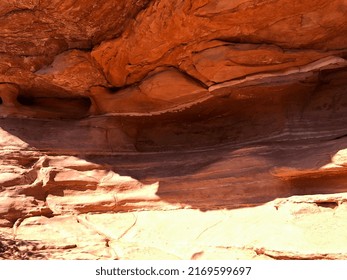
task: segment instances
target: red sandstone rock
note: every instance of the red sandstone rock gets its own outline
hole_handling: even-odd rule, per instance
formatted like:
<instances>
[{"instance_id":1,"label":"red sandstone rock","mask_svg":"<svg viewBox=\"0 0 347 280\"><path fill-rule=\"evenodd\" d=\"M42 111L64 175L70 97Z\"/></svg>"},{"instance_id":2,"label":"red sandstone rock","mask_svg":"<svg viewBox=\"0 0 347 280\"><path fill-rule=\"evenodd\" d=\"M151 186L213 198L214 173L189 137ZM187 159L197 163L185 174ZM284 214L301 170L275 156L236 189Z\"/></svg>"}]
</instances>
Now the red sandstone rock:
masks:
<instances>
[{"instance_id":1,"label":"red sandstone rock","mask_svg":"<svg viewBox=\"0 0 347 280\"><path fill-rule=\"evenodd\" d=\"M346 152L347 140L347 37L346 2L342 0L325 1L261 0L133 1L7 1L0 2L0 259L301 259L345 259L347 255L346 224L347 186Z\"/></svg>"}]
</instances>

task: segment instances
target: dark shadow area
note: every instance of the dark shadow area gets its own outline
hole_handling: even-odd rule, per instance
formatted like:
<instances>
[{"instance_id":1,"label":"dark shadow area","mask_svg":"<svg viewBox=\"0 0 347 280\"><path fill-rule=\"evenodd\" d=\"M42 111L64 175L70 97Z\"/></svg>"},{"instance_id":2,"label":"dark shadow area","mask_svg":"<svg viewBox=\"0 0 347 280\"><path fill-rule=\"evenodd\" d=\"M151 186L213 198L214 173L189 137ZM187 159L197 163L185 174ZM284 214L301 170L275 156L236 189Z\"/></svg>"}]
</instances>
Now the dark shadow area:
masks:
<instances>
[{"instance_id":1,"label":"dark shadow area","mask_svg":"<svg viewBox=\"0 0 347 280\"><path fill-rule=\"evenodd\" d=\"M290 181L290 183L293 195L304 195L325 194L336 193L347 192L347 168L341 170L341 173L335 173L327 171L326 173L318 174L314 177L312 176L293 178Z\"/></svg>"},{"instance_id":2,"label":"dark shadow area","mask_svg":"<svg viewBox=\"0 0 347 280\"><path fill-rule=\"evenodd\" d=\"M35 99L36 98L25 95L18 95L17 98L18 103L25 106L34 106L36 104Z\"/></svg>"},{"instance_id":3,"label":"dark shadow area","mask_svg":"<svg viewBox=\"0 0 347 280\"><path fill-rule=\"evenodd\" d=\"M17 98L17 102L21 105L28 109L35 111L35 118L42 119L48 118L49 119L65 119L69 120L74 119L80 119L88 116L91 105L91 100L87 97L71 97L67 98L49 97L35 97L30 95L20 94ZM20 114L20 108L18 108Z\"/></svg>"},{"instance_id":4,"label":"dark shadow area","mask_svg":"<svg viewBox=\"0 0 347 280\"><path fill-rule=\"evenodd\" d=\"M106 156L89 156L83 157L88 161L105 165L116 173L134 178L146 184L151 184L159 182L159 188L157 194L160 198L173 204L177 203L201 210L210 210L220 208L231 209L259 205L280 198L289 197L295 195L304 195L338 193L347 192L347 172L340 174L335 173L323 172L315 177L308 174L307 176L300 174L289 179L274 175L273 171L278 167L300 170L317 170L322 166L331 162L331 157L338 151L347 147L347 141L312 142L307 148L306 144L280 143L275 143L271 145L259 143L256 145L237 148L228 145L194 152L164 153L153 154L147 153L141 153L132 155ZM322 153L317 153L318 149Z\"/></svg>"},{"instance_id":5,"label":"dark shadow area","mask_svg":"<svg viewBox=\"0 0 347 280\"><path fill-rule=\"evenodd\" d=\"M338 207L338 203L336 202L316 202L316 204L317 206L327 208L334 209Z\"/></svg>"},{"instance_id":6,"label":"dark shadow area","mask_svg":"<svg viewBox=\"0 0 347 280\"><path fill-rule=\"evenodd\" d=\"M283 84L271 86L267 85L244 92L231 92L228 96L216 97L181 112L173 112L156 116L120 116L116 117L104 116L76 120L0 119L0 127L13 137L12 145L22 147L24 142L29 146L25 149L39 151L43 154L58 155L72 155L90 162L100 164L106 170L110 170L122 176L129 176L145 184L159 183L159 188L156 194L163 201L202 210L221 208L230 209L257 205L271 201L277 198L298 195L347 192L346 174L324 174L319 177L293 177L289 180L273 174L275 168L288 168L298 170L313 169L317 170L331 161L331 157L338 151L347 147L347 101L345 76L341 75L336 81L332 82L335 72L330 71L320 77L321 83L309 81L295 81L282 90ZM56 99L35 100L35 104L44 104L59 107ZM85 110L89 105L88 101L77 100L78 104L85 104ZM56 195L63 195L62 191L56 191ZM64 104L73 108L74 100L70 105Z\"/></svg>"},{"instance_id":7,"label":"dark shadow area","mask_svg":"<svg viewBox=\"0 0 347 280\"><path fill-rule=\"evenodd\" d=\"M45 259L45 257L39 250L40 247L43 247L39 242L27 241L10 238L6 238L6 237L0 234L0 259L7 260L16 260Z\"/></svg>"}]
</instances>

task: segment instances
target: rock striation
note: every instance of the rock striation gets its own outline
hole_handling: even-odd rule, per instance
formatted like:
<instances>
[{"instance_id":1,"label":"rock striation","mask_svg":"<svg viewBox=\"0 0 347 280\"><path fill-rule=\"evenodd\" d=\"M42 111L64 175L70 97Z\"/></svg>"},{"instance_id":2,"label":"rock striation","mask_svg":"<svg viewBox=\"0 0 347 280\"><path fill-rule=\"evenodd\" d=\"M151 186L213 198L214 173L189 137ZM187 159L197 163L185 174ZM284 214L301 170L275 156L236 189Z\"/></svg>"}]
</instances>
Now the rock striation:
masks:
<instances>
[{"instance_id":1,"label":"rock striation","mask_svg":"<svg viewBox=\"0 0 347 280\"><path fill-rule=\"evenodd\" d=\"M5 259L346 259L347 169L347 4L344 0L323 1L319 0L203 0L61 1L6 0L0 4L0 258Z\"/></svg>"}]
</instances>

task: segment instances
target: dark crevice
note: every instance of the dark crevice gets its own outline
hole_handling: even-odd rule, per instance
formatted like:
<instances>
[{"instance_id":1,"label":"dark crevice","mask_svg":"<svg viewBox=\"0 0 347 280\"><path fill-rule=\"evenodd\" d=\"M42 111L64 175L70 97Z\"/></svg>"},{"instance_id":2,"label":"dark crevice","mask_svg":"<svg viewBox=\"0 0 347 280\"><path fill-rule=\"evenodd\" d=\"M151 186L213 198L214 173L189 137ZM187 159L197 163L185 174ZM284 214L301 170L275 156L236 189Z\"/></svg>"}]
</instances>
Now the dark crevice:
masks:
<instances>
[{"instance_id":1,"label":"dark crevice","mask_svg":"<svg viewBox=\"0 0 347 280\"><path fill-rule=\"evenodd\" d=\"M17 8L10 11L3 15L1 16L5 18L8 17L18 14L27 13L33 13L35 11L35 7L31 8L33 9L27 8Z\"/></svg>"},{"instance_id":2,"label":"dark crevice","mask_svg":"<svg viewBox=\"0 0 347 280\"><path fill-rule=\"evenodd\" d=\"M338 203L336 202L327 201L325 202L316 202L316 205L320 207L329 208L334 209L338 207Z\"/></svg>"},{"instance_id":3,"label":"dark crevice","mask_svg":"<svg viewBox=\"0 0 347 280\"><path fill-rule=\"evenodd\" d=\"M113 86L114 87L104 87L107 88L110 92L111 93L115 93L124 88L120 87L117 87Z\"/></svg>"},{"instance_id":4,"label":"dark crevice","mask_svg":"<svg viewBox=\"0 0 347 280\"><path fill-rule=\"evenodd\" d=\"M17 101L20 105L28 107L37 113L36 117L38 118L53 117L67 119L76 119L81 118L87 116L90 109L92 103L89 97L74 97L70 98L44 97L38 97L27 95L22 94L17 97Z\"/></svg>"},{"instance_id":5,"label":"dark crevice","mask_svg":"<svg viewBox=\"0 0 347 280\"><path fill-rule=\"evenodd\" d=\"M75 50L77 51L86 52L88 53L92 51L93 50L93 46L90 40L85 40L85 46L75 47L69 47L65 50L64 50L58 54L55 56L57 56L66 52ZM72 44L71 42L68 43ZM81 43L79 42L78 42L76 43Z\"/></svg>"},{"instance_id":6,"label":"dark crevice","mask_svg":"<svg viewBox=\"0 0 347 280\"><path fill-rule=\"evenodd\" d=\"M2 98L0 96L0 105L3 104Z\"/></svg>"},{"instance_id":7,"label":"dark crevice","mask_svg":"<svg viewBox=\"0 0 347 280\"><path fill-rule=\"evenodd\" d=\"M17 97L17 101L22 105L27 106L31 106L35 105L35 99L32 97L24 95L20 95Z\"/></svg>"},{"instance_id":8,"label":"dark crevice","mask_svg":"<svg viewBox=\"0 0 347 280\"><path fill-rule=\"evenodd\" d=\"M332 139L330 140L336 140L340 139L345 138L347 137L347 134L345 134L340 136L339 136Z\"/></svg>"},{"instance_id":9,"label":"dark crevice","mask_svg":"<svg viewBox=\"0 0 347 280\"><path fill-rule=\"evenodd\" d=\"M39 108L54 113L59 113L61 118L75 118L84 117L89 110L91 106L91 102L90 98L86 97L65 98L47 97L38 97L34 99L34 104Z\"/></svg>"}]
</instances>

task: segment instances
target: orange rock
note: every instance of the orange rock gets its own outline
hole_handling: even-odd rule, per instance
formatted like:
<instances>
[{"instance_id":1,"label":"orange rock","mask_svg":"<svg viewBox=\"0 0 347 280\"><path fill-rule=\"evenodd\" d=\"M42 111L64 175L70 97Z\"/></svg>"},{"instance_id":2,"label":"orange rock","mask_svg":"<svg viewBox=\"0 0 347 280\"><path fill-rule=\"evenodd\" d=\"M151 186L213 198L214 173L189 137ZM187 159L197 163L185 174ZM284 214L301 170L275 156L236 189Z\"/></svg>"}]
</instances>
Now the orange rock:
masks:
<instances>
[{"instance_id":1,"label":"orange rock","mask_svg":"<svg viewBox=\"0 0 347 280\"><path fill-rule=\"evenodd\" d=\"M347 125L347 41L346 0L300 0L197 0L193 1L149 0L114 1L58 0L42 1L1 1L0 9L0 259L342 259L347 259L346 219L347 207L346 129Z\"/></svg>"}]
</instances>

